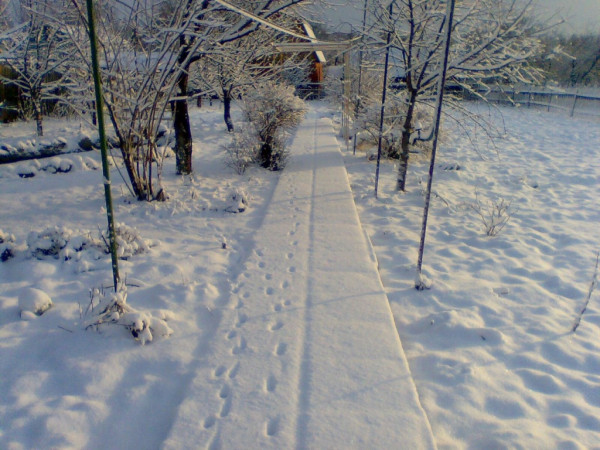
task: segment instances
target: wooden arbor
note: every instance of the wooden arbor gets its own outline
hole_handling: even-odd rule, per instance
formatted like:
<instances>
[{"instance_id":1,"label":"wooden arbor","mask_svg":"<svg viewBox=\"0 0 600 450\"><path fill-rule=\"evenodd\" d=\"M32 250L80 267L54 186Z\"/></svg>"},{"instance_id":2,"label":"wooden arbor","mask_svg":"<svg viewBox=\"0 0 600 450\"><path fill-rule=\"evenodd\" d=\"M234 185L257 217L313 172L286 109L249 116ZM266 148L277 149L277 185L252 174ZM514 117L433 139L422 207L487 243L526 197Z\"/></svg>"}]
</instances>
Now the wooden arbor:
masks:
<instances>
[{"instance_id":1,"label":"wooden arbor","mask_svg":"<svg viewBox=\"0 0 600 450\"><path fill-rule=\"evenodd\" d=\"M322 42L314 40L309 42L293 42L276 44L275 47L278 51L294 53L322 51L338 51L343 53L344 59L343 102L342 123L343 135L347 145L350 136L351 102L350 103L351 91L350 49L355 45L354 40L338 42Z\"/></svg>"}]
</instances>

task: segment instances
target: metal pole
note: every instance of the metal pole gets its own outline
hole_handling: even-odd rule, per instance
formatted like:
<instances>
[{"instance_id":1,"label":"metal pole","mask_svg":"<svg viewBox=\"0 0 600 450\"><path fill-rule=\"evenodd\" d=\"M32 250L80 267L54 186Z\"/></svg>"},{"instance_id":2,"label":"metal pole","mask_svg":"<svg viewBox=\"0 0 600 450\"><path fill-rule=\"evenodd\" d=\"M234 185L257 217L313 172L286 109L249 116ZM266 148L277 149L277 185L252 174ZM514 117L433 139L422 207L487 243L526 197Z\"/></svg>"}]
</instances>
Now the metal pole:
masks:
<instances>
[{"instance_id":1,"label":"metal pole","mask_svg":"<svg viewBox=\"0 0 600 450\"><path fill-rule=\"evenodd\" d=\"M113 208L112 201L110 175L108 160L107 143L104 118L104 106L102 88L98 58L98 50L93 0L86 0L87 4L88 22L92 68L94 83L96 102L97 118L102 162L105 198L109 235L109 241L112 264L113 281L115 292L117 291L120 278L119 276L117 252L117 247Z\"/></svg>"},{"instance_id":2,"label":"metal pole","mask_svg":"<svg viewBox=\"0 0 600 450\"><path fill-rule=\"evenodd\" d=\"M366 29L366 20L367 14L368 0L365 0L363 10L363 18L361 34L361 47L359 53L359 72L358 77L357 98L355 110L355 117L358 117L359 112L361 104L362 94L362 84L363 62L363 48L364 36ZM353 154L356 154L357 137L356 128L355 129L353 144Z\"/></svg>"},{"instance_id":3,"label":"metal pole","mask_svg":"<svg viewBox=\"0 0 600 450\"><path fill-rule=\"evenodd\" d=\"M378 196L378 190L380 167L382 141L384 121L387 85L389 58L392 30L390 29L387 34L386 53L384 67L384 74L382 94L382 100L380 118L378 142L378 146L376 171L374 194L376 199ZM389 6L390 27L392 22L393 6L393 0Z\"/></svg>"},{"instance_id":4,"label":"metal pole","mask_svg":"<svg viewBox=\"0 0 600 450\"><path fill-rule=\"evenodd\" d=\"M417 279L415 285L417 289L421 290L427 287L421 281L422 269L422 265L430 203L433 178L439 131L442 108L443 98L451 39L455 0L448 0L446 14L446 39L443 63L438 85L438 93L434 133L428 180L422 226L417 266Z\"/></svg>"},{"instance_id":5,"label":"metal pole","mask_svg":"<svg viewBox=\"0 0 600 450\"><path fill-rule=\"evenodd\" d=\"M349 51L344 52L344 106L343 104L344 111L343 116L345 117L344 128L344 138L346 145L347 150L348 148L349 135L350 117L350 107L351 85L350 55Z\"/></svg>"},{"instance_id":6,"label":"metal pole","mask_svg":"<svg viewBox=\"0 0 600 450\"><path fill-rule=\"evenodd\" d=\"M574 99L571 110L570 115L570 117L573 117L575 112L578 98L578 90L577 90L574 95Z\"/></svg>"}]
</instances>

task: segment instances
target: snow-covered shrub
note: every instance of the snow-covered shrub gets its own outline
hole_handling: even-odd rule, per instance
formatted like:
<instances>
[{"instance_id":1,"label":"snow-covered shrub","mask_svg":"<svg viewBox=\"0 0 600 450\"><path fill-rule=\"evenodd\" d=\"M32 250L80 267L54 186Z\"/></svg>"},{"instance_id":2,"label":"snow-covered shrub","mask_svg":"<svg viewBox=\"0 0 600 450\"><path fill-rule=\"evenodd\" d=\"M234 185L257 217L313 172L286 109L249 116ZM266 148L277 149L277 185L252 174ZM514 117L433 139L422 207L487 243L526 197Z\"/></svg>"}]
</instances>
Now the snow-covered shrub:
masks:
<instances>
[{"instance_id":1,"label":"snow-covered shrub","mask_svg":"<svg viewBox=\"0 0 600 450\"><path fill-rule=\"evenodd\" d=\"M32 257L39 259L45 259L49 257L56 259L69 259L67 246L73 233L71 230L61 227L50 227L40 232L30 232L27 238L27 247ZM72 248L76 251L81 251L84 245L84 241L75 243L75 245L81 244L81 248Z\"/></svg>"},{"instance_id":2,"label":"snow-covered shrub","mask_svg":"<svg viewBox=\"0 0 600 450\"><path fill-rule=\"evenodd\" d=\"M225 148L226 156L225 165L235 170L238 175L242 175L248 167L257 161L259 146L257 136L252 127L243 127L238 130L231 133L232 139L230 143Z\"/></svg>"},{"instance_id":3,"label":"snow-covered shrub","mask_svg":"<svg viewBox=\"0 0 600 450\"><path fill-rule=\"evenodd\" d=\"M11 258L15 257L15 236L11 234L3 232L0 228L0 261L4 262Z\"/></svg>"},{"instance_id":4,"label":"snow-covered shrub","mask_svg":"<svg viewBox=\"0 0 600 450\"><path fill-rule=\"evenodd\" d=\"M41 260L51 258L66 261L73 260L78 261L82 260L82 255L86 254L86 259L96 260L110 253L108 233L104 231L95 237L89 232L79 232L63 227L54 226L39 232L30 232L27 238L27 247L29 254L33 257ZM123 224L116 224L115 228L117 239L118 249L117 254L120 259L125 259L149 251L150 243L140 237L139 232L135 229Z\"/></svg>"},{"instance_id":5,"label":"snow-covered shrub","mask_svg":"<svg viewBox=\"0 0 600 450\"><path fill-rule=\"evenodd\" d=\"M91 329L99 330L103 325L116 325L124 327L131 333L131 335L143 345L147 342L151 342L155 336L162 336L167 337L174 333L167 323L168 314L161 312L159 317L147 312L137 310L127 304L127 289L125 285L121 284L117 292L109 296L106 295L102 289L94 289L90 291L90 301L84 313L82 310L82 318L92 316L91 319L84 321L83 326L86 330Z\"/></svg>"},{"instance_id":6,"label":"snow-covered shrub","mask_svg":"<svg viewBox=\"0 0 600 450\"><path fill-rule=\"evenodd\" d=\"M136 228L130 227L122 223L117 223L115 226L115 231L117 239L117 256L121 259L128 259L128 258L148 251L150 247L150 242L143 239ZM108 245L109 239L108 232L105 232L101 235L105 245L104 248L105 253L109 254L110 250Z\"/></svg>"},{"instance_id":7,"label":"snow-covered shrub","mask_svg":"<svg viewBox=\"0 0 600 450\"><path fill-rule=\"evenodd\" d=\"M259 140L258 163L265 168L276 171L284 168L287 157L285 145L290 132L301 123L307 109L305 103L295 95L293 87L280 84L266 84L249 91L245 96L242 105L242 111L247 121L252 125Z\"/></svg>"},{"instance_id":8,"label":"snow-covered shrub","mask_svg":"<svg viewBox=\"0 0 600 450\"><path fill-rule=\"evenodd\" d=\"M500 233L513 215L513 211L511 208L511 203L502 198L495 201L492 200L482 201L476 195L476 202L470 206L476 213L480 219L486 235L491 237L496 236Z\"/></svg>"},{"instance_id":9,"label":"snow-covered shrub","mask_svg":"<svg viewBox=\"0 0 600 450\"><path fill-rule=\"evenodd\" d=\"M386 102L385 114L382 138L382 158L399 159L401 152L401 143L403 124L406 113L406 104L401 98L394 96ZM355 124L355 128L357 133L357 146L360 146L361 143L371 148L378 146L379 132L381 116L381 105L370 102L362 107ZM427 115L429 111L424 105L419 104L415 108L413 123L414 129L412 133L411 152L426 152L422 143L415 143L414 139L421 135L424 137L428 130L421 130L421 123L427 123L428 119Z\"/></svg>"}]
</instances>

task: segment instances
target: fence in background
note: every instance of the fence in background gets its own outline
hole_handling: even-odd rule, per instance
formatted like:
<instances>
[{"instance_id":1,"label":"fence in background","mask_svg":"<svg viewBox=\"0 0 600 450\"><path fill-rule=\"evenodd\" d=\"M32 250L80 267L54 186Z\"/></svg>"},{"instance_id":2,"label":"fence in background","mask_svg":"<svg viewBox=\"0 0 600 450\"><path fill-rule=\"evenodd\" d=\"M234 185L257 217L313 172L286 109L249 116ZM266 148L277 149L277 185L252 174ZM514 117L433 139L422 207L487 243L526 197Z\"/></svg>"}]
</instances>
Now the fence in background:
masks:
<instances>
[{"instance_id":1,"label":"fence in background","mask_svg":"<svg viewBox=\"0 0 600 450\"><path fill-rule=\"evenodd\" d=\"M495 90L487 92L480 92L489 101L504 104L514 104L528 107L543 108L548 111L555 110L559 110L567 113L572 117L576 115L587 116L594 116L600 118L600 92L590 90L587 92L583 90L575 89L571 91L565 90L559 90L541 87L525 86L524 87L508 88L505 90Z\"/></svg>"}]
</instances>

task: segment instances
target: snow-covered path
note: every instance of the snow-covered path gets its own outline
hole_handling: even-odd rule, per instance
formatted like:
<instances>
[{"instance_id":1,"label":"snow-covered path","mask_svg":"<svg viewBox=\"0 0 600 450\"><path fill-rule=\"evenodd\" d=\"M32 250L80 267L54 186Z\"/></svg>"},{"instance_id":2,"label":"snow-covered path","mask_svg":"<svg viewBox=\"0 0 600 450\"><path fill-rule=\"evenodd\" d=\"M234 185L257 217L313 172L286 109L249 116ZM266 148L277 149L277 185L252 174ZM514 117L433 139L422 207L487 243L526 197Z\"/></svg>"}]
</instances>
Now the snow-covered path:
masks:
<instances>
[{"instance_id":1,"label":"snow-covered path","mask_svg":"<svg viewBox=\"0 0 600 450\"><path fill-rule=\"evenodd\" d=\"M253 246L231 288L231 295L222 312L211 348L199 364L164 444L166 448L394 448L401 442L404 448L435 448L428 421L420 405L384 290L380 281L373 252L360 225L343 162L330 120L312 109L292 142L291 162L281 176L263 222L254 237Z\"/></svg>"}]
</instances>

